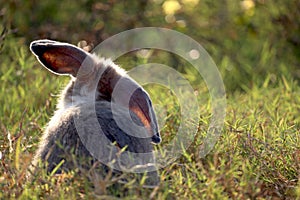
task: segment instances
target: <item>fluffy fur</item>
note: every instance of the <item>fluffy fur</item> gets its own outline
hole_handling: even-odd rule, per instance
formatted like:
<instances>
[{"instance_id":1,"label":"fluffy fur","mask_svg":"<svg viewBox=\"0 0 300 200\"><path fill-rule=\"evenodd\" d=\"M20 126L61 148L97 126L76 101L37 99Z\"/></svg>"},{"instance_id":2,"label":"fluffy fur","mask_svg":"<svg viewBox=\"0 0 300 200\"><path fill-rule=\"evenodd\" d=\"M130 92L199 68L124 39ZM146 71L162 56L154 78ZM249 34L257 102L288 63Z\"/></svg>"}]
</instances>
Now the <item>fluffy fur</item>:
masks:
<instances>
[{"instance_id":1,"label":"fluffy fur","mask_svg":"<svg viewBox=\"0 0 300 200\"><path fill-rule=\"evenodd\" d=\"M49 122L46 128L39 147L33 161L33 166L37 166L40 161L46 168L49 173L60 165L56 172L67 171L77 169L89 170L94 166L98 159L103 159L107 161L115 161L118 159L117 155L124 148L126 151L136 153L149 153L151 156L138 162L142 166L152 165L155 161L152 153L153 149L152 142L160 140L154 112L148 94L135 82L128 77L123 69L120 68L110 60L100 59L96 56L88 53L72 45L48 40L40 40L31 43L31 51L36 55L38 59L47 69L56 74L63 75L71 75L71 81L62 92L54 115ZM138 88L133 95L133 103L126 107L125 103L119 102L115 102L112 98L112 92L116 84L122 77L125 81L125 87L136 87ZM158 184L158 178L156 169L154 172L149 172L149 176L145 185L154 186ZM104 142L96 139L104 136L110 141L110 148L115 150L111 152L102 151ZM109 170L108 166L102 164L98 164L97 173L105 177ZM131 118L141 129L132 128L127 122L128 110ZM130 166L130 163L116 163L114 167ZM119 127L118 120L126 128L126 132ZM114 174L119 174L119 170L114 170ZM98 130L96 126L99 126L101 131L94 132ZM87 149L87 143L92 149ZM126 90L120 92L126 94ZM81 131L81 136L77 130ZM96 120L91 122L92 118ZM155 135L149 135L150 132ZM77 129L83 127L83 129Z\"/></svg>"}]
</instances>

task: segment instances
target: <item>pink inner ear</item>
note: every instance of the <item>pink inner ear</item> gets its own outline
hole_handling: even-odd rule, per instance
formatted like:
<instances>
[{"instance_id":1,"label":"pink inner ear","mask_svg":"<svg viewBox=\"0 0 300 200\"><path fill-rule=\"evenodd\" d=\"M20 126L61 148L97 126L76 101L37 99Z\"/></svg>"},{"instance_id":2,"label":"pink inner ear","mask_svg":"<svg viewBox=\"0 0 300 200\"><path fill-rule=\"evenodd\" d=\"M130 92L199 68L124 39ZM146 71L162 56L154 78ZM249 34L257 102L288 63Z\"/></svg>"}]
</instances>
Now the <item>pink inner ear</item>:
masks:
<instances>
[{"instance_id":1,"label":"pink inner ear","mask_svg":"<svg viewBox=\"0 0 300 200\"><path fill-rule=\"evenodd\" d=\"M46 66L51 70L57 73L66 74L71 74L76 77L76 74L83 61L83 56L79 54L81 53L76 53L76 51L72 51L71 49L65 48L59 48L55 49L50 49L47 51L43 53L42 58L45 62Z\"/></svg>"}]
</instances>

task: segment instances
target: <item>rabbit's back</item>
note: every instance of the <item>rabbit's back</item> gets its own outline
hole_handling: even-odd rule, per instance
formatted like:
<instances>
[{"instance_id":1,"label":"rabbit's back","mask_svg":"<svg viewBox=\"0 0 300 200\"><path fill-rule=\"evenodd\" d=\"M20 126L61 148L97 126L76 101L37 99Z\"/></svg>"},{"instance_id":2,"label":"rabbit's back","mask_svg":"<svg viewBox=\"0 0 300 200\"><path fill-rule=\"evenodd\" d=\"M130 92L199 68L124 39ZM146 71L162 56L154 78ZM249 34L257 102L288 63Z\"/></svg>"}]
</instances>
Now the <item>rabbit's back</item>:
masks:
<instances>
[{"instance_id":1,"label":"rabbit's back","mask_svg":"<svg viewBox=\"0 0 300 200\"><path fill-rule=\"evenodd\" d=\"M49 123L46 129L40 146L35 158L36 162L40 160L47 164L47 171L50 172L59 164L63 161L63 163L57 172L61 172L61 169L67 171L79 167L88 168L92 166L96 159L92 156L90 151L86 147L87 143L83 144L82 139L87 138L92 138L90 134L103 134L107 138L109 142L114 143L120 148L126 147L127 151L135 153L151 153L153 149L151 142L151 138L144 136L139 133L140 137L134 137L136 130L132 129L132 133L125 133L119 126L116 121L117 118L122 118L128 110L116 107L115 117L113 114L111 107L111 102L102 101L92 104L70 107L62 111L58 110ZM94 141L92 149L101 149L102 145L106 143L102 141ZM139 122L139 118L131 113L131 116L135 122ZM91 118L96 118L97 124L89 122Z\"/></svg>"}]
</instances>

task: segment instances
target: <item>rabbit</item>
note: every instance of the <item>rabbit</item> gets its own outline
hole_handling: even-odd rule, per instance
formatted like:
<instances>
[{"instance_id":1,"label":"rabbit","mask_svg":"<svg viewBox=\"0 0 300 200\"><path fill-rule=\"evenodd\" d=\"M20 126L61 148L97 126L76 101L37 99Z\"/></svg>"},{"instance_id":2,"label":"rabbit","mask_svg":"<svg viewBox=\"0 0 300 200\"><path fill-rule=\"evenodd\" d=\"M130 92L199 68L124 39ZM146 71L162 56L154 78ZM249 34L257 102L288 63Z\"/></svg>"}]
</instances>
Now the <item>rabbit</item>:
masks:
<instances>
[{"instance_id":1,"label":"rabbit","mask_svg":"<svg viewBox=\"0 0 300 200\"><path fill-rule=\"evenodd\" d=\"M45 165L47 173L58 173L73 170L77 168L89 170L97 163L99 167L97 173L103 177L112 169L114 175L121 174L122 169L138 169L133 172L140 172L139 167L148 169L145 187L155 187L160 183L153 153L153 145L162 142L151 100L147 93L143 88L127 75L125 71L108 59L100 58L73 45L66 43L44 39L33 41L30 45L30 50L44 67L56 75L68 75L72 79L62 92L53 116L47 125L37 151L33 159L32 165L36 168L40 164ZM131 162L140 153L143 157ZM126 159L120 159L124 153Z\"/></svg>"}]
</instances>

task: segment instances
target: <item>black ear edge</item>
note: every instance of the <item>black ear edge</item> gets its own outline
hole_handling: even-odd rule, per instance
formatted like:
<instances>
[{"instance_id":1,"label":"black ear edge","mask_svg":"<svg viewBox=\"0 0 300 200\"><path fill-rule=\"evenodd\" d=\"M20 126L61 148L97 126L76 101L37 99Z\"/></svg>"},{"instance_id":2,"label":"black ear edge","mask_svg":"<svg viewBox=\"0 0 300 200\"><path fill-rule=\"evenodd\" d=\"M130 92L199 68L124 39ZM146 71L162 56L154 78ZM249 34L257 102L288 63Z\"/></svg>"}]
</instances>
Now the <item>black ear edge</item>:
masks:
<instances>
[{"instance_id":1,"label":"black ear edge","mask_svg":"<svg viewBox=\"0 0 300 200\"><path fill-rule=\"evenodd\" d=\"M62 42L57 41L46 39L42 39L38 40L35 40L31 42L30 46L37 44L41 44L39 45L45 44L45 45L49 44L64 43ZM65 44L67 44L66 42Z\"/></svg>"},{"instance_id":2,"label":"black ear edge","mask_svg":"<svg viewBox=\"0 0 300 200\"><path fill-rule=\"evenodd\" d=\"M69 47L77 49L83 53L87 53L82 49L74 45L68 43L62 42L46 39L42 39L40 40L36 40L31 42L30 45L30 50L37 56L41 55L43 53L48 49L52 47L54 48L57 47Z\"/></svg>"}]
</instances>

